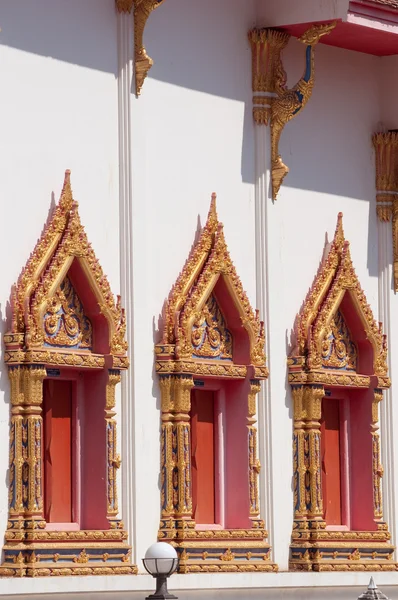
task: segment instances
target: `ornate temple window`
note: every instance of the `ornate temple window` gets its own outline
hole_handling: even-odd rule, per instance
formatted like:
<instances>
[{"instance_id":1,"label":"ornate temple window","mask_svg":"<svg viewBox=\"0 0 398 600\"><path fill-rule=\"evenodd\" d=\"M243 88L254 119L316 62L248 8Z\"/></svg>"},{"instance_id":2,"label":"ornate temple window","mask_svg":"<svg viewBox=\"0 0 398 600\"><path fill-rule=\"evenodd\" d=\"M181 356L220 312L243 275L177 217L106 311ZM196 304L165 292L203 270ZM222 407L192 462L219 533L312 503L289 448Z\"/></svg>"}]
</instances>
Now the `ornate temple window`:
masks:
<instances>
[{"instance_id":1,"label":"ornate temple window","mask_svg":"<svg viewBox=\"0 0 398 600\"><path fill-rule=\"evenodd\" d=\"M118 296L117 303L80 222L77 203L73 199L70 184L70 174L67 170L60 200L18 280L12 294L12 325L5 337L5 357L11 385L11 414L9 480L9 516L0 576L28 576L106 574L129 574L138 572L130 560L131 548L126 544L127 535L118 516L117 471L121 463L117 450L115 407L115 388L121 378L121 371L128 368L127 345L125 341L125 316Z\"/></svg>"},{"instance_id":2,"label":"ornate temple window","mask_svg":"<svg viewBox=\"0 0 398 600\"><path fill-rule=\"evenodd\" d=\"M387 373L387 348L381 325L376 323L353 267L348 242L345 240L340 213L334 238L327 256L321 265L317 276L297 319L294 335L294 348L288 360L289 374L294 406L294 431L293 454L294 476L294 521L290 557L290 568L294 570L336 571L351 570L396 570L396 564L392 562L394 547L389 543L390 537L387 525L383 520L381 482L383 468L380 463L380 449L378 427L379 403L390 383Z\"/></svg>"},{"instance_id":3,"label":"ornate temple window","mask_svg":"<svg viewBox=\"0 0 398 600\"><path fill-rule=\"evenodd\" d=\"M161 391L161 517L159 539L173 544L180 556L180 572L221 571L275 571L278 567L271 562L264 523L259 517L258 480L260 466L257 454L256 396L260 389L260 382L268 376L264 351L264 329L257 312L253 311L231 260L216 210L216 199L214 194L207 221L169 297L166 308L162 341L155 347L156 365Z\"/></svg>"}]
</instances>

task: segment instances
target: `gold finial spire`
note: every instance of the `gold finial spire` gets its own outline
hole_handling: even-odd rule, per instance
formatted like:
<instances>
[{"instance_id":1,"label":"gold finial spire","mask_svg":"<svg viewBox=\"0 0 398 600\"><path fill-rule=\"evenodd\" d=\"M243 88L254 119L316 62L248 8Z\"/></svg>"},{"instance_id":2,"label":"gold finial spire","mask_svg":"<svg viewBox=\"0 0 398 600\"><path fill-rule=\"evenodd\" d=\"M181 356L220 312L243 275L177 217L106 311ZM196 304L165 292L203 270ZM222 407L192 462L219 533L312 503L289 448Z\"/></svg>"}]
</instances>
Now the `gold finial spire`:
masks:
<instances>
[{"instance_id":1,"label":"gold finial spire","mask_svg":"<svg viewBox=\"0 0 398 600\"><path fill-rule=\"evenodd\" d=\"M339 211L338 215L336 228L333 242L334 242L335 246L340 249L343 245L345 240L343 225L343 213Z\"/></svg>"},{"instance_id":2,"label":"gold finial spire","mask_svg":"<svg viewBox=\"0 0 398 600\"><path fill-rule=\"evenodd\" d=\"M62 190L59 203L60 208L66 211L71 210L73 202L73 197L72 193L70 177L71 176L71 172L68 168L65 172L64 181Z\"/></svg>"}]
</instances>

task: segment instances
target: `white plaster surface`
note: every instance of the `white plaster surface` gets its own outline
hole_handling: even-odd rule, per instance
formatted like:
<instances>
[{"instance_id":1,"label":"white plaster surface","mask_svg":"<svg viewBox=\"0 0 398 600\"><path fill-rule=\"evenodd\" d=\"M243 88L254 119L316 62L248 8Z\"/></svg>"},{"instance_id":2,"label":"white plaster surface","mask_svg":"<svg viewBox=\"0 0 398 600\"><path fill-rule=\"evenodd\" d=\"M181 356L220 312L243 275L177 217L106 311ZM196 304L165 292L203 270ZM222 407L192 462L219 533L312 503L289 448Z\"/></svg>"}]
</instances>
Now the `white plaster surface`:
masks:
<instances>
[{"instance_id":1,"label":"white plaster surface","mask_svg":"<svg viewBox=\"0 0 398 600\"><path fill-rule=\"evenodd\" d=\"M346 20L349 6L349 0L302 0L298 2L295 0L279 0L272 2L268 2L265 0L257 0L257 24L261 27L278 27L290 24L320 22L336 19Z\"/></svg>"},{"instance_id":2,"label":"white plaster surface","mask_svg":"<svg viewBox=\"0 0 398 600\"><path fill-rule=\"evenodd\" d=\"M132 279L133 298L125 298L133 325L133 347L130 395L134 458L130 460L134 491L123 494L124 513L134 503L128 530L138 566L148 546L155 541L159 523L159 390L153 366L153 345L160 339L162 305L187 257L200 224L205 222L212 191L218 193L218 210L230 252L252 304L256 300L255 239L255 146L251 107L251 56L246 34L256 21L255 0L167 0L150 18L145 32L145 46L155 62L138 100L131 94L131 121L125 120L131 132L131 162L123 166L132 182L132 253L122 260ZM119 235L119 149L117 36L116 17L112 0L66 0L41 0L31 4L20 0L3 0L0 27L0 68L2 83L0 121L0 207L3 226L1 238L0 316L4 333L10 290L40 234L53 199L58 200L65 169L70 167L75 198L80 201L81 219L115 293L120 289L119 249L125 242ZM286 360L294 320L317 271L326 240L332 239L339 210L344 213L344 227L358 276L377 319L378 311L378 250L375 204L374 163L371 136L381 122L396 128L396 57L383 59L320 45L316 53L316 83L312 98L300 115L285 127L279 148L290 170L276 203L267 205L269 301L270 422L258 424L272 432L270 479L260 487L270 486L273 509L267 526L272 532L275 561L286 571L292 521L292 405L286 377ZM370 574L340 573L278 574L233 574L173 576L173 589L256 588L292 588L310 586L366 586ZM0 581L1 594L151 590L154 582L147 575L136 577L99 577ZM6 369L0 364L0 481L5 482L8 463L9 388ZM283 57L291 85L301 76L304 66L304 47L293 39ZM0 538L7 525L7 487L0 484ZM394 353L397 342L396 297L391 292L391 346ZM346 2L318 1L318 9L344 11ZM378 585L396 585L396 574L376 574ZM260 18L270 8L265 24L272 24L275 4L261 2ZM393 364L392 378L398 377L398 366ZM397 511L396 494L392 494L393 510Z\"/></svg>"},{"instance_id":3,"label":"white plaster surface","mask_svg":"<svg viewBox=\"0 0 398 600\"><path fill-rule=\"evenodd\" d=\"M396 99L398 95L398 79L397 75L398 69L398 56L390 56L381 58L379 75L380 77L380 95L382 112L381 113L381 125L386 129L398 129L398 115Z\"/></svg>"},{"instance_id":4,"label":"white plaster surface","mask_svg":"<svg viewBox=\"0 0 398 600\"><path fill-rule=\"evenodd\" d=\"M18 277L43 229L51 207L58 201L66 168L71 169L74 198L79 201L81 220L115 294L120 290L119 256L117 85L117 49L116 16L113 4L107 0L41 0L33 3L20 0L5 0L1 5L0 66L2 84L0 120L0 162L1 166L0 189L0 209L2 228L0 239L0 317L2 334L9 326L9 303L11 287ZM5 531L7 520L7 471L8 467L9 387L6 367L0 364L0 532Z\"/></svg>"},{"instance_id":5,"label":"white plaster surface","mask_svg":"<svg viewBox=\"0 0 398 600\"><path fill-rule=\"evenodd\" d=\"M386 593L389 588L392 592L392 600L398 595L397 577L395 573L372 573L338 573L337 578L335 573L282 573L270 574L264 573L248 574L205 574L173 575L168 582L169 592L177 591L180 600L185 600L183 591L187 591L187 598L197 598L192 593L196 590L210 598L220 596L225 598L244 597L252 597L257 598L272 591L273 597L315 598L321 595L325 597L337 597L349 600L354 600L367 588L371 575L380 589ZM57 594L98 593L139 592L154 591L154 579L148 575L136 576L108 576L39 578L18 580L12 579L2 579L1 595L19 598L18 595L58 593Z\"/></svg>"}]
</instances>

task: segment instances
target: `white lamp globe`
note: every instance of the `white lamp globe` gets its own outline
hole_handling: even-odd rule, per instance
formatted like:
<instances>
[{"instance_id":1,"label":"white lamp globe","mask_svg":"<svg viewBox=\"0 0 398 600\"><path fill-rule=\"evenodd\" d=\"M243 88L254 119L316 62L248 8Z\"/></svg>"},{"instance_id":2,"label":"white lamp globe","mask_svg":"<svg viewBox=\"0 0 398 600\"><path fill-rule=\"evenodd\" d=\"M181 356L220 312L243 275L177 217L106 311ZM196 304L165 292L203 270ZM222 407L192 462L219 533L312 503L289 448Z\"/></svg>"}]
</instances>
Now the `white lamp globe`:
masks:
<instances>
[{"instance_id":1,"label":"white lamp globe","mask_svg":"<svg viewBox=\"0 0 398 600\"><path fill-rule=\"evenodd\" d=\"M151 545L146 552L145 557L145 567L153 576L160 575L171 575L177 567L177 553L174 547L167 543L163 542L158 542Z\"/></svg>"}]
</instances>

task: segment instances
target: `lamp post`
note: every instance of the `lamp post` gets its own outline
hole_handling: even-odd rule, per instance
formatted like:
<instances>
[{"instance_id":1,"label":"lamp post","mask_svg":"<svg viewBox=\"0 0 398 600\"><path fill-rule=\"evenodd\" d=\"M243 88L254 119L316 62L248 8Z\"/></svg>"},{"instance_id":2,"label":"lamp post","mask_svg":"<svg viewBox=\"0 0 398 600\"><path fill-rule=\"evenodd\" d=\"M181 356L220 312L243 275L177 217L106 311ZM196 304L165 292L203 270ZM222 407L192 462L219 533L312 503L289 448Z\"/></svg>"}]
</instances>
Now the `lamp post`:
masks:
<instances>
[{"instance_id":1,"label":"lamp post","mask_svg":"<svg viewBox=\"0 0 398 600\"><path fill-rule=\"evenodd\" d=\"M142 559L146 571L156 579L156 592L147 597L146 600L156 600L177 599L177 597L168 593L167 584L167 578L175 572L178 566L179 561L176 550L170 544L163 542L157 542L150 546L146 552L144 560Z\"/></svg>"},{"instance_id":2,"label":"lamp post","mask_svg":"<svg viewBox=\"0 0 398 600\"><path fill-rule=\"evenodd\" d=\"M362 594L359 596L358 600L388 600L387 596L386 596L379 590L374 582L373 577L371 577L367 590Z\"/></svg>"}]
</instances>

